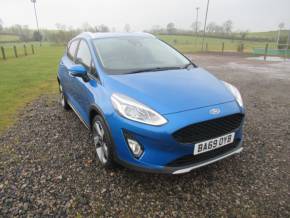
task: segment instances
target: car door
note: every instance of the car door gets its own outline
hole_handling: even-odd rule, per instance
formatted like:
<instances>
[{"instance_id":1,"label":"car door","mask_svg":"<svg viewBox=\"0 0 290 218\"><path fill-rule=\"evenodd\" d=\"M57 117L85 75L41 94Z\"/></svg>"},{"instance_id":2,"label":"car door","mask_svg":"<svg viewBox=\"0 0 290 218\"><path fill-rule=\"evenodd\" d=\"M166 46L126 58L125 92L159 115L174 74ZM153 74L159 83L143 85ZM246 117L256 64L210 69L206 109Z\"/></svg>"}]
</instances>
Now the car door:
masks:
<instances>
[{"instance_id":1,"label":"car door","mask_svg":"<svg viewBox=\"0 0 290 218\"><path fill-rule=\"evenodd\" d=\"M78 39L71 41L67 48L66 54L63 56L59 65L59 78L64 91L65 95L70 103L74 103L75 101L75 97L73 96L73 92L72 85L73 79L70 75L68 70L71 66L75 65L75 59L77 48L79 43L79 39Z\"/></svg>"},{"instance_id":2,"label":"car door","mask_svg":"<svg viewBox=\"0 0 290 218\"><path fill-rule=\"evenodd\" d=\"M83 39L81 39L78 48L76 55L76 63L81 64L87 69L87 78L74 77L74 80L72 84L73 91L73 95L74 95L77 102L76 103L76 108L84 121L88 124L89 124L89 113L90 107L92 102L94 102L96 91L97 93L97 82L92 75L95 71L95 68L93 63L92 54L89 47L87 42Z\"/></svg>"}]
</instances>

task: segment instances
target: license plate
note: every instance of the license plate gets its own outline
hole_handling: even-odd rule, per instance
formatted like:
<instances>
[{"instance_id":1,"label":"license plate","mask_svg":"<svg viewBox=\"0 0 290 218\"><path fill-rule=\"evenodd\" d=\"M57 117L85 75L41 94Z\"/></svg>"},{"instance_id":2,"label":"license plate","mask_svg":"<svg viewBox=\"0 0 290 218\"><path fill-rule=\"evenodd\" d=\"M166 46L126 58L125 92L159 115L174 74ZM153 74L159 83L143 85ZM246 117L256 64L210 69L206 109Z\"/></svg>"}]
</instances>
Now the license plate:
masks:
<instances>
[{"instance_id":1,"label":"license plate","mask_svg":"<svg viewBox=\"0 0 290 218\"><path fill-rule=\"evenodd\" d=\"M234 140L235 133L231 133L226 135L225 135L212 139L195 144L194 151L194 155L200 154L206 152L219 148L228 144L231 144Z\"/></svg>"}]
</instances>

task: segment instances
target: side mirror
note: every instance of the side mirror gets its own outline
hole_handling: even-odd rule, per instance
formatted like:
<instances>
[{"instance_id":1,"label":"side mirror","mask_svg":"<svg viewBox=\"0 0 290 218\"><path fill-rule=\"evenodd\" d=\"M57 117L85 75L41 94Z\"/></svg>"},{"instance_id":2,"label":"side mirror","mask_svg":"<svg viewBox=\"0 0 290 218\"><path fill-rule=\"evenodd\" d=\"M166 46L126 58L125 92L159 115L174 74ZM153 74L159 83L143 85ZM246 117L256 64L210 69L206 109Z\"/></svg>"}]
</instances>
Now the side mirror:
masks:
<instances>
[{"instance_id":1,"label":"side mirror","mask_svg":"<svg viewBox=\"0 0 290 218\"><path fill-rule=\"evenodd\" d=\"M71 66L68 70L70 72L70 76L71 75L75 77L82 77L82 78L86 76L87 72L86 68L82 65L79 64Z\"/></svg>"}]
</instances>

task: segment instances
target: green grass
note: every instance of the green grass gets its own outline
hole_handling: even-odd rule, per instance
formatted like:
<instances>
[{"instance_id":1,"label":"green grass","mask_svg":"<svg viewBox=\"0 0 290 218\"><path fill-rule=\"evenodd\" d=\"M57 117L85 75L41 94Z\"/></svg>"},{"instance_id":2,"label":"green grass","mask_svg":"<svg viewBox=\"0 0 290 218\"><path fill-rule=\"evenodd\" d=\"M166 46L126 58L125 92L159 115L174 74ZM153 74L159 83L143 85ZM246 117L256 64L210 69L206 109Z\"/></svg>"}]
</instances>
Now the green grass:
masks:
<instances>
[{"instance_id":1,"label":"green grass","mask_svg":"<svg viewBox=\"0 0 290 218\"><path fill-rule=\"evenodd\" d=\"M200 37L189 36L177 35L158 35L157 37L165 41L184 53L192 53L197 52L201 50L202 38ZM208 46L208 50L211 51L221 51L222 46L222 42L224 42L225 47L224 48L225 51L237 51L237 48L241 42L240 40L221 39L217 38L211 38L207 37L209 38L205 38L205 45L207 42ZM264 48L266 43L266 42L243 41L244 47L244 52L248 52L251 53L253 48ZM269 48L275 48L275 43L269 43Z\"/></svg>"},{"instance_id":2,"label":"green grass","mask_svg":"<svg viewBox=\"0 0 290 218\"><path fill-rule=\"evenodd\" d=\"M19 41L19 36L15 35L12 35L0 34L0 42L3 41L1 42L8 41Z\"/></svg>"},{"instance_id":3,"label":"green grass","mask_svg":"<svg viewBox=\"0 0 290 218\"><path fill-rule=\"evenodd\" d=\"M34 99L44 93L55 93L57 89L56 77L58 64L60 58L63 53L64 49L63 47L49 46L43 46L38 49L36 54L24 57L7 59L6 61L0 60L0 78L1 76L0 84L0 131L2 131L15 122L17 116L15 116L19 110L21 108Z\"/></svg>"},{"instance_id":4,"label":"green grass","mask_svg":"<svg viewBox=\"0 0 290 218\"><path fill-rule=\"evenodd\" d=\"M250 32L246 35L249 37L265 38L272 39L276 40L278 35L278 31L268 31L266 32ZM286 30L281 30L280 36L283 37L287 37L288 35L288 31Z\"/></svg>"}]
</instances>

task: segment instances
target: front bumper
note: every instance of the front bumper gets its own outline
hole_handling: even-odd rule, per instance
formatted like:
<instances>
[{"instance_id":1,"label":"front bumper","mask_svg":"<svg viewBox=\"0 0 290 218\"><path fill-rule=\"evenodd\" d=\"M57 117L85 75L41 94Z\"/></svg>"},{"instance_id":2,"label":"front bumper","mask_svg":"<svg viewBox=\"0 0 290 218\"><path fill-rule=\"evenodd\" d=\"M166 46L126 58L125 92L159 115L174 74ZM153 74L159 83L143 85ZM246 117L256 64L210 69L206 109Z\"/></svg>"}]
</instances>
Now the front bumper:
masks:
<instances>
[{"instance_id":1,"label":"front bumper","mask_svg":"<svg viewBox=\"0 0 290 218\"><path fill-rule=\"evenodd\" d=\"M161 170L152 169L141 167L139 167L135 165L133 165L128 162L121 160L117 160L120 164L130 169L137 170L137 171L153 173L173 174L180 174L187 173L195 169L208 165L226 158L236 154L239 154L243 149L242 144L242 140L237 147L227 152L222 154L198 163L191 164L179 167L165 167Z\"/></svg>"},{"instance_id":2,"label":"front bumper","mask_svg":"<svg viewBox=\"0 0 290 218\"><path fill-rule=\"evenodd\" d=\"M168 123L162 126L151 126L128 120L115 113L112 114L106 118L111 131L112 139L115 146L115 157L118 162L126 167L135 169L141 171L163 173L171 173L176 174L188 172L196 168L212 163L242 151L241 143L242 139L242 126L238 129L235 130L235 140L239 143L231 149L215 156L211 156L198 162L192 163L187 163L180 166L173 166L169 164L179 158L190 155L193 155L194 144L183 144L178 142L173 138L172 134L176 131L191 124L226 116L237 113L243 113L243 112L236 102L228 102L217 106L220 108L221 112L218 116L210 115L208 111L214 107L207 107L176 113L164 115L164 116L168 121ZM144 152L139 159L135 158L134 157L128 146L124 135L124 131L129 132L144 148Z\"/></svg>"}]
</instances>

